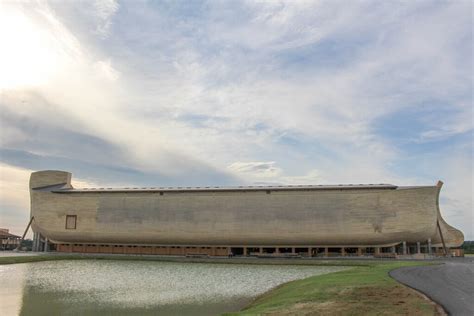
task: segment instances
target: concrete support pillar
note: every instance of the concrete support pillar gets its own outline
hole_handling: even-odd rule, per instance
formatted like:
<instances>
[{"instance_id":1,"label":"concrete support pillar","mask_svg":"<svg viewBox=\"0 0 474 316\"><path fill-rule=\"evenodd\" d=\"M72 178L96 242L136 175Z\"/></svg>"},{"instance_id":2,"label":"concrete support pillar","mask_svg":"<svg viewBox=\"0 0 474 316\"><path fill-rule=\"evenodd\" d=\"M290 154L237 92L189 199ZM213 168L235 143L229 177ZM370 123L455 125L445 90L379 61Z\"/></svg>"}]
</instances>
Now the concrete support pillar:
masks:
<instances>
[{"instance_id":1,"label":"concrete support pillar","mask_svg":"<svg viewBox=\"0 0 474 316\"><path fill-rule=\"evenodd\" d=\"M275 249L275 253L278 254L280 253L279 248L280 247L276 247Z\"/></svg>"},{"instance_id":2,"label":"concrete support pillar","mask_svg":"<svg viewBox=\"0 0 474 316\"><path fill-rule=\"evenodd\" d=\"M429 237L428 242L428 254L431 255L432 255L432 251L431 240Z\"/></svg>"},{"instance_id":3,"label":"concrete support pillar","mask_svg":"<svg viewBox=\"0 0 474 316\"><path fill-rule=\"evenodd\" d=\"M405 240L402 245L403 245L403 255L406 255L407 253L407 245Z\"/></svg>"},{"instance_id":4,"label":"concrete support pillar","mask_svg":"<svg viewBox=\"0 0 474 316\"><path fill-rule=\"evenodd\" d=\"M343 247L341 247L341 256L345 256L346 255L345 248Z\"/></svg>"},{"instance_id":5,"label":"concrete support pillar","mask_svg":"<svg viewBox=\"0 0 474 316\"><path fill-rule=\"evenodd\" d=\"M328 247L323 248L325 249L324 254L325 257L329 257L329 251Z\"/></svg>"},{"instance_id":6,"label":"concrete support pillar","mask_svg":"<svg viewBox=\"0 0 474 316\"><path fill-rule=\"evenodd\" d=\"M33 248L32 250L36 252L40 251L41 237L40 233L39 232L35 232L37 233L34 233L33 244Z\"/></svg>"},{"instance_id":7,"label":"concrete support pillar","mask_svg":"<svg viewBox=\"0 0 474 316\"><path fill-rule=\"evenodd\" d=\"M243 256L247 256L247 247L243 247Z\"/></svg>"},{"instance_id":8,"label":"concrete support pillar","mask_svg":"<svg viewBox=\"0 0 474 316\"><path fill-rule=\"evenodd\" d=\"M379 255L380 253L380 247L375 247L375 255Z\"/></svg>"},{"instance_id":9,"label":"concrete support pillar","mask_svg":"<svg viewBox=\"0 0 474 316\"><path fill-rule=\"evenodd\" d=\"M309 247L308 250L308 257L312 257L312 247Z\"/></svg>"},{"instance_id":10,"label":"concrete support pillar","mask_svg":"<svg viewBox=\"0 0 474 316\"><path fill-rule=\"evenodd\" d=\"M263 247L260 247L259 249L259 253L260 255L263 254Z\"/></svg>"},{"instance_id":11,"label":"concrete support pillar","mask_svg":"<svg viewBox=\"0 0 474 316\"><path fill-rule=\"evenodd\" d=\"M397 247L393 246L392 245L391 250L392 253L396 253L396 248Z\"/></svg>"},{"instance_id":12,"label":"concrete support pillar","mask_svg":"<svg viewBox=\"0 0 474 316\"><path fill-rule=\"evenodd\" d=\"M417 254L420 254L421 252L421 246L420 242L417 242L416 244L417 250Z\"/></svg>"},{"instance_id":13,"label":"concrete support pillar","mask_svg":"<svg viewBox=\"0 0 474 316\"><path fill-rule=\"evenodd\" d=\"M362 248L358 247L357 250L357 254L358 256L362 256Z\"/></svg>"},{"instance_id":14,"label":"concrete support pillar","mask_svg":"<svg viewBox=\"0 0 474 316\"><path fill-rule=\"evenodd\" d=\"M295 254L295 247L292 247L292 254Z\"/></svg>"},{"instance_id":15,"label":"concrete support pillar","mask_svg":"<svg viewBox=\"0 0 474 316\"><path fill-rule=\"evenodd\" d=\"M48 240L46 237L44 243L44 248L43 250L44 252L48 252L49 251L49 247Z\"/></svg>"},{"instance_id":16,"label":"concrete support pillar","mask_svg":"<svg viewBox=\"0 0 474 316\"><path fill-rule=\"evenodd\" d=\"M35 252L36 250L37 237L36 233L33 233L33 240L32 247L32 251Z\"/></svg>"}]
</instances>

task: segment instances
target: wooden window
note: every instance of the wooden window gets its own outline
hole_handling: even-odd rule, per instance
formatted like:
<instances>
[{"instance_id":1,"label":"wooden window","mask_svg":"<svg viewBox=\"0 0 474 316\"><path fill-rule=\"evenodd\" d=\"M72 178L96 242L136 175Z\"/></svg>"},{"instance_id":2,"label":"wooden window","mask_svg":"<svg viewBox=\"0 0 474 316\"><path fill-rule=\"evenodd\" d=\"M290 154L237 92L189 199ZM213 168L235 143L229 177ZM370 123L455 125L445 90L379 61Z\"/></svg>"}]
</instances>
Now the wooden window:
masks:
<instances>
[{"instance_id":1,"label":"wooden window","mask_svg":"<svg viewBox=\"0 0 474 316\"><path fill-rule=\"evenodd\" d=\"M75 215L67 215L66 218L66 229L76 229L76 224L77 216Z\"/></svg>"}]
</instances>

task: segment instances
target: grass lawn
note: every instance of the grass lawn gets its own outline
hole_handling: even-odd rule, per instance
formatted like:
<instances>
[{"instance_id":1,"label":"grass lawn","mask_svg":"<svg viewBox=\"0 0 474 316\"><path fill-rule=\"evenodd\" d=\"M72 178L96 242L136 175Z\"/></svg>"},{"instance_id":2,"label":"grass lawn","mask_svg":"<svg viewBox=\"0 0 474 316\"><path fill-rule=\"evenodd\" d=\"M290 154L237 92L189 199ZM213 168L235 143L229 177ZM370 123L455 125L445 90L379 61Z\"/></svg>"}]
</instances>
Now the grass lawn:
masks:
<instances>
[{"instance_id":1,"label":"grass lawn","mask_svg":"<svg viewBox=\"0 0 474 316\"><path fill-rule=\"evenodd\" d=\"M68 260L83 259L83 257L78 255L79 256L61 255L35 255L33 256L12 256L0 257L0 265L11 264L23 263L36 262L44 261L61 260Z\"/></svg>"},{"instance_id":2,"label":"grass lawn","mask_svg":"<svg viewBox=\"0 0 474 316\"><path fill-rule=\"evenodd\" d=\"M282 285L256 299L253 303L240 312L227 315L440 315L436 305L415 291L397 282L388 275L389 270L404 266L422 265L427 263L411 262L377 262L343 271L290 282Z\"/></svg>"}]
</instances>

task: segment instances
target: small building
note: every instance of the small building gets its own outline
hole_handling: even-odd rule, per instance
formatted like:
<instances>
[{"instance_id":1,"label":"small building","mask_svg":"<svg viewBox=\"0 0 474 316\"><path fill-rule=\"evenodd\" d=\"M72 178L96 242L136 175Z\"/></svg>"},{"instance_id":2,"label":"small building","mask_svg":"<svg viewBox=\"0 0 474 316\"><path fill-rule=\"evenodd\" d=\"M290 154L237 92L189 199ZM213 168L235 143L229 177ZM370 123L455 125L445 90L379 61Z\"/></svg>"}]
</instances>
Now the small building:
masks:
<instances>
[{"instance_id":1,"label":"small building","mask_svg":"<svg viewBox=\"0 0 474 316\"><path fill-rule=\"evenodd\" d=\"M11 250L15 249L20 245L21 237L13 234L9 233L9 229L4 228L0 228L1 249L2 250Z\"/></svg>"}]
</instances>

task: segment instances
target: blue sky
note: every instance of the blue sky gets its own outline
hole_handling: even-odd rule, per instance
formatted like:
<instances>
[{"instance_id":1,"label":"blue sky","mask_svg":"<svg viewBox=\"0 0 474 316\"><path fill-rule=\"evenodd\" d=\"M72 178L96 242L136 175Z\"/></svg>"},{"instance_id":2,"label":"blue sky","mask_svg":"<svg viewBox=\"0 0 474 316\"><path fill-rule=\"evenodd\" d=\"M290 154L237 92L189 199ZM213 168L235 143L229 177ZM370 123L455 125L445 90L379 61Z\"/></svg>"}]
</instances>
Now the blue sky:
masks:
<instances>
[{"instance_id":1,"label":"blue sky","mask_svg":"<svg viewBox=\"0 0 474 316\"><path fill-rule=\"evenodd\" d=\"M449 223L462 229L468 239L474 239L473 225L472 52L472 3L468 1L109 1L69 1L1 2L0 7L0 208L0 224L20 233L28 219L28 175L34 169L63 169L73 172L77 186L202 185L360 183L391 183L399 185L431 185L441 178L445 183L441 196L442 213Z\"/></svg>"}]
</instances>

